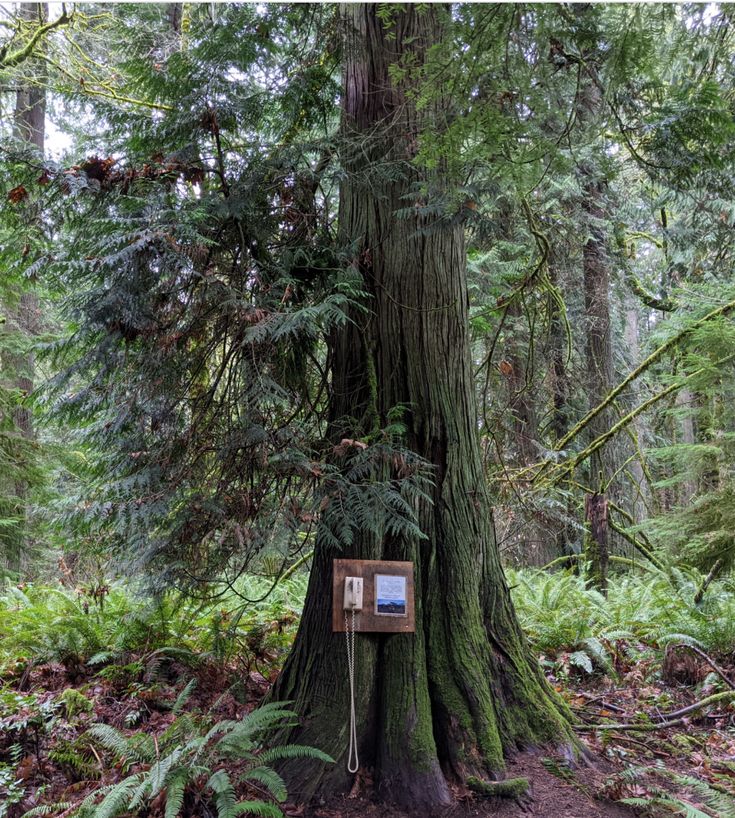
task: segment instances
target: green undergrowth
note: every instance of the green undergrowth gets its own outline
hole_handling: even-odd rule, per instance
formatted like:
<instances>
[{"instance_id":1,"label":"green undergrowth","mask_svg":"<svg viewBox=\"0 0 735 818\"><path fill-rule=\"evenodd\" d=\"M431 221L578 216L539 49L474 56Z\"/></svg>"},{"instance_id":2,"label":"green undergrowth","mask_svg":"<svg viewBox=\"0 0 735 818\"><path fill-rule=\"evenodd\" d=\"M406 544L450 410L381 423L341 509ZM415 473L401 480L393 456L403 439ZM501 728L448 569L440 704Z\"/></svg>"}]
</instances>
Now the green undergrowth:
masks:
<instances>
[{"instance_id":1,"label":"green undergrowth","mask_svg":"<svg viewBox=\"0 0 735 818\"><path fill-rule=\"evenodd\" d=\"M508 571L514 602L522 625L536 651L551 658L565 651L571 664L589 672L606 669L613 657L614 645L637 642L639 648L663 649L669 642L690 644L714 655L729 655L735 648L735 597L733 582L729 579L712 582L699 605L693 601L703 579L702 574L693 569L610 576L607 598L592 588L586 588L584 578L569 572L550 573L540 570L524 569Z\"/></svg>"},{"instance_id":2,"label":"green undergrowth","mask_svg":"<svg viewBox=\"0 0 735 818\"><path fill-rule=\"evenodd\" d=\"M226 818L241 814L282 817L280 805L286 798L285 785L270 765L282 758L308 757L330 762L317 748L270 746L271 734L293 720L295 714L273 707L258 707L270 679L277 673L293 639L303 603L307 577L296 573L274 586L273 579L246 576L228 594L202 602L171 592L154 599L137 594L133 587L116 584L82 588L6 585L0 596L0 818L60 814L82 818L113 818L117 815Z\"/></svg>"},{"instance_id":3,"label":"green undergrowth","mask_svg":"<svg viewBox=\"0 0 735 818\"><path fill-rule=\"evenodd\" d=\"M112 675L132 662L166 657L182 662L204 660L235 663L266 673L280 666L293 639L304 600L307 575L301 572L272 587L271 579L247 576L236 591L206 603L169 593L155 599L145 598L120 583L101 588L71 590L56 586L17 587L8 583L0 596L0 677L22 673L30 664L61 663L73 678L108 668ZM604 669L611 658L611 644L628 641L660 650L671 642L692 644L713 655L728 655L735 647L735 584L729 578L711 583L699 605L693 601L704 577L694 569L611 576L607 598L585 585L584 579L569 572L549 573L535 568L508 571L515 606L524 629L537 652L552 657L564 651L581 670Z\"/></svg>"},{"instance_id":4,"label":"green undergrowth","mask_svg":"<svg viewBox=\"0 0 735 818\"><path fill-rule=\"evenodd\" d=\"M17 676L33 665L59 662L72 679L107 668L124 667L131 663L168 659L188 663L211 659L224 664L234 661L250 670L268 671L280 665L292 641L303 602L307 578L305 574L296 574L273 587L273 581L266 578L246 577L235 590L212 601L197 601L172 592L153 599L138 595L133 588L119 584L71 590L58 586L16 586L8 583L0 594L0 677Z\"/></svg>"},{"instance_id":5,"label":"green undergrowth","mask_svg":"<svg viewBox=\"0 0 735 818\"><path fill-rule=\"evenodd\" d=\"M230 754L236 736L247 737L243 720L259 702L292 643L305 597L307 574L296 573L274 586L271 579L247 576L229 593L205 603L172 592L151 600L122 584L74 589L7 584L0 594L0 818L20 818L24 814L66 814L86 818L120 815L174 816L254 814L278 816L286 792L266 762L271 756L257 735L237 759ZM607 598L585 586L584 578L571 573L527 569L508 572L519 618L549 675L569 697L581 718L594 721L610 717L594 710L580 691L587 679L616 678L606 695L617 695L616 715L622 722L654 707L672 710L682 694L657 682L666 644L693 645L730 667L735 645L735 595L729 578L711 582L699 603L694 603L704 575L691 569L611 576ZM610 781L613 798L647 798L655 809L678 804L674 795L651 782L638 789L623 776ZM625 764L637 763L630 746L604 733L598 749ZM670 734L660 748L675 759L678 742L690 737ZM639 674L634 684L644 684L637 699L625 673ZM309 749L297 748L278 752L311 753ZM649 764L656 760L645 755L637 761Z\"/></svg>"}]
</instances>

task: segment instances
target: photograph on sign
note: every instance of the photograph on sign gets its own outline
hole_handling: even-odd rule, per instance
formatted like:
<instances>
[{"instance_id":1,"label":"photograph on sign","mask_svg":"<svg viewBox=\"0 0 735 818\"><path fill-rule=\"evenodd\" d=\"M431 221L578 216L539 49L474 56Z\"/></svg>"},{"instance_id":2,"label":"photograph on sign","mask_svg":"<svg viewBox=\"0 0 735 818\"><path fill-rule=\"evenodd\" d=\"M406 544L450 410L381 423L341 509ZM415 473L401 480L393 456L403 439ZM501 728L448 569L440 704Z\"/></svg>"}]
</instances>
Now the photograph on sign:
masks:
<instances>
[{"instance_id":1,"label":"photograph on sign","mask_svg":"<svg viewBox=\"0 0 735 818\"><path fill-rule=\"evenodd\" d=\"M386 616L407 616L406 576L375 574L375 614Z\"/></svg>"}]
</instances>

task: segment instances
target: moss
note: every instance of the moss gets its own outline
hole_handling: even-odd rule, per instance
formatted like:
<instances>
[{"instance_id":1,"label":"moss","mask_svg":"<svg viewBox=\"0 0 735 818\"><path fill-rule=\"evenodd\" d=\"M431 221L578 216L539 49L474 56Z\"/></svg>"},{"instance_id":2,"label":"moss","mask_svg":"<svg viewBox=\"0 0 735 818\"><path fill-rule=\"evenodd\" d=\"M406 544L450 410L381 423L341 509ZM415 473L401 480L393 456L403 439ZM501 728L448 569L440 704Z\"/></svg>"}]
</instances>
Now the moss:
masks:
<instances>
[{"instance_id":1,"label":"moss","mask_svg":"<svg viewBox=\"0 0 735 818\"><path fill-rule=\"evenodd\" d=\"M470 755L478 751L484 766L494 770L502 770L504 766L502 742L498 731L492 697L487 678L473 678L479 667L471 645L484 643L485 637L483 632L471 634L471 628L458 632L450 645L446 644L444 636L446 629L439 619L439 610L435 610L431 620L430 639L431 671L432 683L436 691L435 695L448 718L456 724L465 737L454 736L455 743L451 750L456 761L461 764L472 764ZM457 679L464 679L464 691L458 683ZM465 749L465 743L471 748L469 754Z\"/></svg>"},{"instance_id":2,"label":"moss","mask_svg":"<svg viewBox=\"0 0 735 818\"><path fill-rule=\"evenodd\" d=\"M603 588L604 579L601 561L601 555L599 543L594 538L588 528L585 533L583 550L587 563L587 587L598 589Z\"/></svg>"},{"instance_id":3,"label":"moss","mask_svg":"<svg viewBox=\"0 0 735 818\"><path fill-rule=\"evenodd\" d=\"M433 731L432 709L426 676L426 663L422 644L414 644L409 648L405 637L398 635L393 637L386 646L383 659L388 672L384 680L383 696L386 725L384 739L388 756L396 761L407 756L411 767L418 772L429 772L436 759L437 754Z\"/></svg>"},{"instance_id":4,"label":"moss","mask_svg":"<svg viewBox=\"0 0 735 818\"><path fill-rule=\"evenodd\" d=\"M71 719L81 713L88 713L92 711L93 707L93 703L77 690L73 688L68 688L58 697L64 708L67 719Z\"/></svg>"},{"instance_id":5,"label":"moss","mask_svg":"<svg viewBox=\"0 0 735 818\"><path fill-rule=\"evenodd\" d=\"M530 787L530 783L528 778L522 777L513 778L500 781L487 781L479 779L475 777L469 777L466 782L468 787L472 790L488 797L497 797L517 799L527 794Z\"/></svg>"},{"instance_id":6,"label":"moss","mask_svg":"<svg viewBox=\"0 0 735 818\"><path fill-rule=\"evenodd\" d=\"M377 375L374 357L366 339L362 336L366 347L365 356L366 377L368 389L368 402L365 410L364 419L364 427L367 434L376 435L380 433L381 426L380 415L378 409L378 386Z\"/></svg>"}]
</instances>

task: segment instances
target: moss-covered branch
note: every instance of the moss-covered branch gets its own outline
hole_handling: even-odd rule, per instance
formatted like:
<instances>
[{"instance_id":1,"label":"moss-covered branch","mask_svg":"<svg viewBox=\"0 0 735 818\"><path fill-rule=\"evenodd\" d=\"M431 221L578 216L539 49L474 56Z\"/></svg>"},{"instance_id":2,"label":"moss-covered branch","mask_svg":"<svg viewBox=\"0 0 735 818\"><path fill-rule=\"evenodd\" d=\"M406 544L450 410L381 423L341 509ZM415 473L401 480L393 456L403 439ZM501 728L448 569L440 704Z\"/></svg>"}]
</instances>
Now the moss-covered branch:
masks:
<instances>
[{"instance_id":1,"label":"moss-covered branch","mask_svg":"<svg viewBox=\"0 0 735 818\"><path fill-rule=\"evenodd\" d=\"M543 571L565 564L565 567L571 567L571 563L586 559L586 554L571 554L556 558L539 569ZM608 558L610 562L625 565L632 568L642 568L646 570L654 572L663 570L655 566L650 566L643 563L638 563L629 558L615 555L610 555Z\"/></svg>"},{"instance_id":2,"label":"moss-covered branch","mask_svg":"<svg viewBox=\"0 0 735 818\"><path fill-rule=\"evenodd\" d=\"M629 424L639 415L670 394L684 387L689 380L705 371L705 367L701 367L683 378L674 382L664 389L657 393L624 416L604 433L591 442L588 446L573 457L556 467L564 471L570 471L575 469L608 441ZM716 362L717 367L735 359L735 354L724 357ZM543 467L533 479L537 479L543 472ZM548 460L543 466L551 465ZM735 308L734 301L731 308ZM590 415L586 416L591 419Z\"/></svg>"},{"instance_id":3,"label":"moss-covered branch","mask_svg":"<svg viewBox=\"0 0 735 818\"><path fill-rule=\"evenodd\" d=\"M659 298L648 291L638 279L630 272L626 275L626 279L633 293L647 306L653 309L671 313L677 309L678 303L673 299L668 297L664 298Z\"/></svg>"},{"instance_id":4,"label":"moss-covered branch","mask_svg":"<svg viewBox=\"0 0 735 818\"><path fill-rule=\"evenodd\" d=\"M73 14L68 14L62 5L62 12L59 17L48 23L39 26L24 45L7 54L7 46L0 50L0 68L13 68L32 56L37 46L44 37L51 31L61 26L68 24L73 18Z\"/></svg>"},{"instance_id":5,"label":"moss-covered branch","mask_svg":"<svg viewBox=\"0 0 735 818\"><path fill-rule=\"evenodd\" d=\"M664 570L664 566L646 546L635 537L629 533L621 526L616 523L610 518L608 518L608 524L611 529L617 533L633 546L636 550L656 567L660 570Z\"/></svg>"},{"instance_id":6,"label":"moss-covered branch","mask_svg":"<svg viewBox=\"0 0 735 818\"><path fill-rule=\"evenodd\" d=\"M281 575L278 581L280 583L286 580L295 573L295 571L313 557L315 551L311 550L302 556Z\"/></svg>"},{"instance_id":7,"label":"moss-covered branch","mask_svg":"<svg viewBox=\"0 0 735 818\"><path fill-rule=\"evenodd\" d=\"M76 87L82 90L85 95L98 97L132 105L156 110L169 111L173 110L172 106L143 99L131 97L118 93L112 86L101 81L97 81L98 87L94 87L95 83L87 80L82 86L79 82L79 78L70 73L64 66L47 56L43 56L44 61L65 77Z\"/></svg>"},{"instance_id":8,"label":"moss-covered branch","mask_svg":"<svg viewBox=\"0 0 735 818\"><path fill-rule=\"evenodd\" d=\"M473 777L469 777L466 782L469 789L487 797L497 797L517 799L527 794L530 787L530 783L528 778L522 777L513 778L499 781L488 781Z\"/></svg>"},{"instance_id":9,"label":"moss-covered branch","mask_svg":"<svg viewBox=\"0 0 735 818\"><path fill-rule=\"evenodd\" d=\"M723 567L725 561L721 558L718 558L707 575L702 582L693 599L695 605L700 604L708 587L718 575Z\"/></svg>"},{"instance_id":10,"label":"moss-covered branch","mask_svg":"<svg viewBox=\"0 0 735 818\"><path fill-rule=\"evenodd\" d=\"M657 393L624 416L605 432L594 440L584 449L559 467L565 470L573 470L600 448L612 437L628 425L634 419L656 403L683 386L683 382L677 381Z\"/></svg>"},{"instance_id":11,"label":"moss-covered branch","mask_svg":"<svg viewBox=\"0 0 735 818\"><path fill-rule=\"evenodd\" d=\"M689 326L672 336L645 359L624 379L612 390L602 402L592 409L562 438L558 441L554 448L555 451L561 451L574 439L632 383L636 380L664 355L679 344L694 331L712 319L726 315L735 309L735 299L711 311L701 318L693 322Z\"/></svg>"},{"instance_id":12,"label":"moss-covered branch","mask_svg":"<svg viewBox=\"0 0 735 818\"><path fill-rule=\"evenodd\" d=\"M685 723L685 716L715 704L735 702L735 690L730 690L709 696L693 704L672 713L661 716L659 722L641 723L617 723L590 725L579 725L574 728L579 731L589 732L596 730L628 730L649 732L681 725Z\"/></svg>"}]
</instances>

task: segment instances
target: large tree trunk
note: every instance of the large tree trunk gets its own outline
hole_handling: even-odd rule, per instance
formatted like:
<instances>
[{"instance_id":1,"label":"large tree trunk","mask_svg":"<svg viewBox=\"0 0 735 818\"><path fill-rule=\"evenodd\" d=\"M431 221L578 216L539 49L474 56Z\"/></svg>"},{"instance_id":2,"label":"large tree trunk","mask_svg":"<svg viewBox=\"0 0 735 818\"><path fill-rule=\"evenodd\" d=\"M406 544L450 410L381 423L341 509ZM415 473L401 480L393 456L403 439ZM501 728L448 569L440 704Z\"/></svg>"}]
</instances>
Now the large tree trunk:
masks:
<instances>
[{"instance_id":1,"label":"large tree trunk","mask_svg":"<svg viewBox=\"0 0 735 818\"><path fill-rule=\"evenodd\" d=\"M427 49L440 40L447 8L406 6L394 13L388 31L381 22L377 5L346 6L347 35L343 116L347 178L341 189L340 226L353 243L355 266L370 297L370 315L361 314L335 338L331 352L331 413L334 438L368 432L397 405L406 406L407 444L434 465L433 504L422 504L417 511L426 538L358 536L351 550L337 553L318 543L301 626L292 652L273 692L275 699L290 699L303 720L296 737L326 750L338 761L331 769L297 761L284 770L292 792L300 797L347 788L348 686L344 635L331 633L331 578L333 557L409 560L416 565L416 635L358 635L356 701L360 756L363 766L374 767L376 785L385 798L416 807L449 803L448 779L501 771L505 755L518 747L551 739L569 741L565 718L532 657L516 619L499 560L481 464L470 362L464 240L461 224L419 211L424 200L418 192L410 216L395 215L410 204L406 197L416 181L439 182L439 174L420 173L411 163L418 139L426 127L441 128L442 102L424 108L420 116L406 93L408 80L395 84L388 69L408 54L416 67L425 63Z\"/></svg>"}]
</instances>

